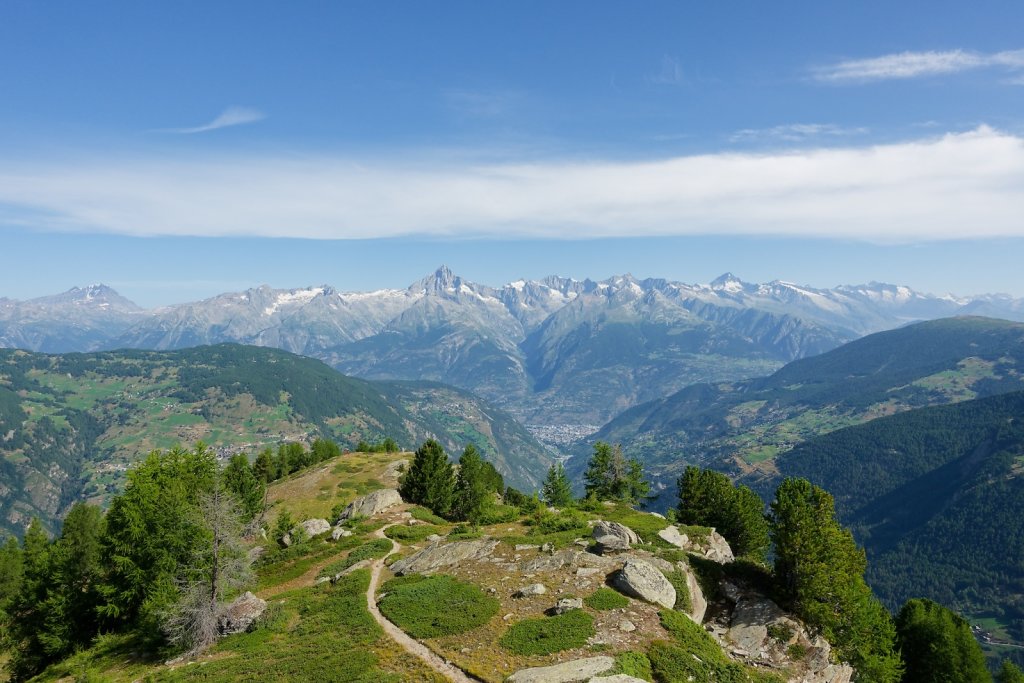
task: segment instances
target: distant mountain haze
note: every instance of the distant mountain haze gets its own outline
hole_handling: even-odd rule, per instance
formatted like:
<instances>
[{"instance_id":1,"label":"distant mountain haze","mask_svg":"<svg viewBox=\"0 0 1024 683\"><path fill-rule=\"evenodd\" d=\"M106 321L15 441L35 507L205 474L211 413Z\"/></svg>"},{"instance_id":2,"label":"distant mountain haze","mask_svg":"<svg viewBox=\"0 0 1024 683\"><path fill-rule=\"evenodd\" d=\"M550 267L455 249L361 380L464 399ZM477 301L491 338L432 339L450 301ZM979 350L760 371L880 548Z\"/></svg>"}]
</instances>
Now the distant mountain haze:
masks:
<instances>
[{"instance_id":1,"label":"distant mountain haze","mask_svg":"<svg viewBox=\"0 0 1024 683\"><path fill-rule=\"evenodd\" d=\"M600 425L630 407L668 395L694 383L728 381L769 374L787 362L827 351L864 335L926 319L969 314L1024 320L1024 301L996 294L965 298L921 294L906 287L876 283L819 290L781 281L751 285L728 273L703 286L621 275L599 282L556 277L512 282L497 288L469 282L443 267L405 289L342 293L329 286L282 290L265 286L193 302L144 311L102 284L29 301L0 300L0 346L54 353L132 348L167 350L224 342L270 346L321 359L345 373L363 378L436 380L475 392L528 424Z\"/></svg>"}]
</instances>

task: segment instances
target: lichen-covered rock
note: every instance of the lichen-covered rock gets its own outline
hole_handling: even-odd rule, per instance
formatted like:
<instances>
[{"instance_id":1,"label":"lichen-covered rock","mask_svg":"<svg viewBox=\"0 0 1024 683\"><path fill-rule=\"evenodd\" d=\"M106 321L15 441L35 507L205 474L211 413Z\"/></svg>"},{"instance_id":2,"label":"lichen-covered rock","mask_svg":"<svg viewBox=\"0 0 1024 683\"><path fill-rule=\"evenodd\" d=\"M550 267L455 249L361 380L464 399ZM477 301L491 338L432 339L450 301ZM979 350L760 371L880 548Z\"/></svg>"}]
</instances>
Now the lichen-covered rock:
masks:
<instances>
[{"instance_id":1,"label":"lichen-covered rock","mask_svg":"<svg viewBox=\"0 0 1024 683\"><path fill-rule=\"evenodd\" d=\"M598 551L603 554L611 552L620 552L628 550L632 545L641 542L638 536L631 528L619 523L600 520L595 523L592 534L596 542Z\"/></svg>"},{"instance_id":2,"label":"lichen-covered rock","mask_svg":"<svg viewBox=\"0 0 1024 683\"><path fill-rule=\"evenodd\" d=\"M728 542L716 531L712 530L705 543L703 553L706 558L718 563L723 564L733 562L735 558Z\"/></svg>"},{"instance_id":3,"label":"lichen-covered rock","mask_svg":"<svg viewBox=\"0 0 1024 683\"><path fill-rule=\"evenodd\" d=\"M547 555L540 555L521 562L518 567L523 573L546 572L553 572L567 566L609 568L616 565L617 561L611 558L600 556L574 548L566 548Z\"/></svg>"},{"instance_id":4,"label":"lichen-covered rock","mask_svg":"<svg viewBox=\"0 0 1024 683\"><path fill-rule=\"evenodd\" d=\"M612 575L612 584L615 588L632 597L638 598L671 609L675 606L676 594L675 589L662 572L647 561L631 558L626 561L622 569Z\"/></svg>"},{"instance_id":5,"label":"lichen-covered rock","mask_svg":"<svg viewBox=\"0 0 1024 683\"><path fill-rule=\"evenodd\" d=\"M583 600L580 598L561 598L552 609L552 613L556 615L560 615L573 610L583 609Z\"/></svg>"},{"instance_id":6,"label":"lichen-covered rock","mask_svg":"<svg viewBox=\"0 0 1024 683\"><path fill-rule=\"evenodd\" d=\"M541 583L535 583L530 585L522 587L515 592L512 596L519 598L544 594L547 592L547 588Z\"/></svg>"},{"instance_id":7,"label":"lichen-covered rock","mask_svg":"<svg viewBox=\"0 0 1024 683\"><path fill-rule=\"evenodd\" d=\"M615 674L617 675L605 676L599 676L590 678L586 683L647 683L643 680L626 674Z\"/></svg>"},{"instance_id":8,"label":"lichen-covered rock","mask_svg":"<svg viewBox=\"0 0 1024 683\"><path fill-rule=\"evenodd\" d=\"M689 618L701 625L706 614L708 605L707 600L693 570L684 561L676 564L686 574L687 586L690 598L691 607L688 613Z\"/></svg>"},{"instance_id":9,"label":"lichen-covered rock","mask_svg":"<svg viewBox=\"0 0 1024 683\"><path fill-rule=\"evenodd\" d=\"M673 525L658 532L658 536L665 541L679 548L684 549L688 548L689 544L689 539L687 535L681 534L677 526Z\"/></svg>"},{"instance_id":10,"label":"lichen-covered rock","mask_svg":"<svg viewBox=\"0 0 1024 683\"><path fill-rule=\"evenodd\" d=\"M485 538L467 541L462 541L445 544L435 544L421 550L408 557L398 561L391 566L391 570L398 576L412 573L429 574L434 572L441 568L470 560L480 560L489 558L499 541Z\"/></svg>"},{"instance_id":11,"label":"lichen-covered rock","mask_svg":"<svg viewBox=\"0 0 1024 683\"><path fill-rule=\"evenodd\" d=\"M342 538L347 537L352 535L351 531L341 526L337 526L332 529L331 536L332 540L337 541Z\"/></svg>"},{"instance_id":12,"label":"lichen-covered rock","mask_svg":"<svg viewBox=\"0 0 1024 683\"><path fill-rule=\"evenodd\" d=\"M325 519L309 519L300 523L290 531L294 534L300 527L304 531L307 537L311 538L326 533L331 530L331 524Z\"/></svg>"},{"instance_id":13,"label":"lichen-covered rock","mask_svg":"<svg viewBox=\"0 0 1024 683\"><path fill-rule=\"evenodd\" d=\"M401 504L402 500L398 491L394 489L380 489L355 500L347 506L340 516L339 521L346 520L355 517L371 517L382 512L395 505Z\"/></svg>"},{"instance_id":14,"label":"lichen-covered rock","mask_svg":"<svg viewBox=\"0 0 1024 683\"><path fill-rule=\"evenodd\" d=\"M506 679L506 683L582 683L613 668L615 662L612 657L604 656L599 656L577 660L570 661L551 666L523 669L513 674Z\"/></svg>"},{"instance_id":15,"label":"lichen-covered rock","mask_svg":"<svg viewBox=\"0 0 1024 683\"><path fill-rule=\"evenodd\" d=\"M247 631L250 627L265 611L268 603L247 591L223 609L218 619L218 629L223 636Z\"/></svg>"}]
</instances>

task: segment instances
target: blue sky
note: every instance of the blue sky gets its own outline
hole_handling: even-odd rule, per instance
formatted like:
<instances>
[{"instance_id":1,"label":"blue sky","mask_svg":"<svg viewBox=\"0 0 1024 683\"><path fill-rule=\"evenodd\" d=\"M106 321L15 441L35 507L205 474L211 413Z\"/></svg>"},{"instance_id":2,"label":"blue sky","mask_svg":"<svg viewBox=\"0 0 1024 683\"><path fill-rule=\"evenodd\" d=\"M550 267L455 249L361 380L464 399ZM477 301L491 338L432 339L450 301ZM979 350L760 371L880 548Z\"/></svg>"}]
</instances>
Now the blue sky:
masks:
<instances>
[{"instance_id":1,"label":"blue sky","mask_svg":"<svg viewBox=\"0 0 1024 683\"><path fill-rule=\"evenodd\" d=\"M702 283L729 269L750 281L782 279L820 286L884 280L935 292L1024 292L1024 33L1024 5L1017 3L650 3L572 2L235 3L11 2L0 4L0 296L26 298L102 280L145 306L194 299L265 282L280 287L327 283L348 290L407 285L442 263L487 285L552 274L599 278L622 272Z\"/></svg>"}]
</instances>

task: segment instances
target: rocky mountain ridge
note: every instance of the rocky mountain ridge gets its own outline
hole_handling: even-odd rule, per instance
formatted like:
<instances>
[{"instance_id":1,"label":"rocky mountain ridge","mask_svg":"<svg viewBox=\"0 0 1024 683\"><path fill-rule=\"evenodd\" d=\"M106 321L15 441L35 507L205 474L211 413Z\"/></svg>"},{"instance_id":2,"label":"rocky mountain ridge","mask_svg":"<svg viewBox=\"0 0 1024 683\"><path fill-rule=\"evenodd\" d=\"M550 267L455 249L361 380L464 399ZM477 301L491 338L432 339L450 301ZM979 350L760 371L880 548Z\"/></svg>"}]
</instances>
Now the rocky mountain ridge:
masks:
<instances>
[{"instance_id":1,"label":"rocky mountain ridge","mask_svg":"<svg viewBox=\"0 0 1024 683\"><path fill-rule=\"evenodd\" d=\"M497 288L471 282L443 267L408 288L343 293L327 285L281 290L264 286L203 300L144 311L102 286L24 302L0 301L0 345L42 351L85 351L119 348L174 349L226 341L275 347L324 360L347 374L373 379L425 379L445 382L472 391L506 409L528 424L600 424L633 405L665 396L695 382L725 381L767 374L792 360L820 353L861 336L917 320L972 313L1024 320L1024 301L998 295L963 297L923 295L906 287L876 283L820 289L780 281L752 285L728 273L705 285L619 275L599 282L558 277L516 281Z\"/></svg>"}]
</instances>

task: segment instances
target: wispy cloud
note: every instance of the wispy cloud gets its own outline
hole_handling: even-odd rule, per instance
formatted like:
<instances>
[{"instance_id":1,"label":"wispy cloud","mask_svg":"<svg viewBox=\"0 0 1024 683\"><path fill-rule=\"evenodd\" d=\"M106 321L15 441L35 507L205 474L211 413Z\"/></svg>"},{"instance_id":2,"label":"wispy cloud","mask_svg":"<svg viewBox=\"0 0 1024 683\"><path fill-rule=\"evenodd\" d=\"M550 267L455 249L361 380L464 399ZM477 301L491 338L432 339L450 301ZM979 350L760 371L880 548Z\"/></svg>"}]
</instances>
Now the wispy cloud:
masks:
<instances>
[{"instance_id":1,"label":"wispy cloud","mask_svg":"<svg viewBox=\"0 0 1024 683\"><path fill-rule=\"evenodd\" d=\"M0 213L7 224L32 225L40 229L146 235L247 236L347 239L425 235L472 237L584 239L617 236L742 234L899 241L1024 236L1024 137L984 128L884 145L815 148L766 153L720 153L628 162L613 160L539 160L529 163L478 163L453 154L401 162L390 158L304 157L293 155L123 159L102 155L73 162L0 161Z\"/></svg>"},{"instance_id":2,"label":"wispy cloud","mask_svg":"<svg viewBox=\"0 0 1024 683\"><path fill-rule=\"evenodd\" d=\"M665 85L680 85L684 83L684 74L683 69L678 59L669 55L665 55L662 59L660 72L647 76L646 80L650 83Z\"/></svg>"},{"instance_id":3,"label":"wispy cloud","mask_svg":"<svg viewBox=\"0 0 1024 683\"><path fill-rule=\"evenodd\" d=\"M462 116L477 118L495 118L510 114L522 100L522 94L507 90L480 90L452 89L444 92L444 98L450 109Z\"/></svg>"},{"instance_id":4,"label":"wispy cloud","mask_svg":"<svg viewBox=\"0 0 1024 683\"><path fill-rule=\"evenodd\" d=\"M1024 50L1006 51L988 54L959 49L948 51L903 52L869 58L844 61L812 69L812 76L816 81L829 83L851 83L935 76L985 68L1001 68L1014 71L1024 69Z\"/></svg>"},{"instance_id":5,"label":"wispy cloud","mask_svg":"<svg viewBox=\"0 0 1024 683\"><path fill-rule=\"evenodd\" d=\"M844 127L833 124L815 124L790 124L758 129L740 129L729 136L729 140L735 143L765 140L789 142L803 142L816 139L827 138L839 138L869 133L868 128L860 127Z\"/></svg>"},{"instance_id":6,"label":"wispy cloud","mask_svg":"<svg viewBox=\"0 0 1024 683\"><path fill-rule=\"evenodd\" d=\"M242 125L259 121L266 118L265 114L253 108L232 106L227 108L219 115L208 123L194 127L166 129L162 132L182 134L193 134L206 132L228 127Z\"/></svg>"}]
</instances>

